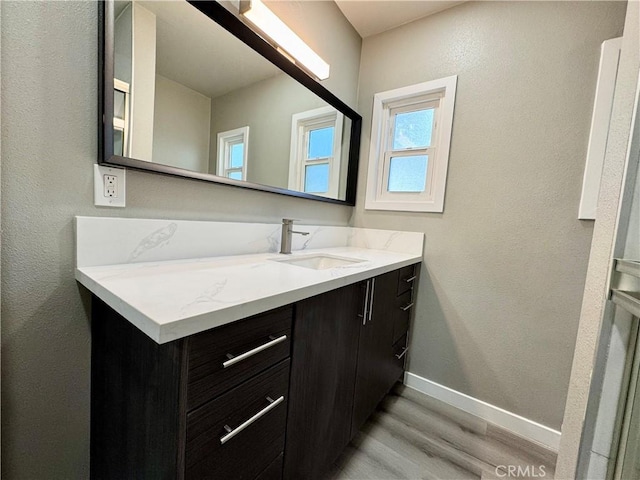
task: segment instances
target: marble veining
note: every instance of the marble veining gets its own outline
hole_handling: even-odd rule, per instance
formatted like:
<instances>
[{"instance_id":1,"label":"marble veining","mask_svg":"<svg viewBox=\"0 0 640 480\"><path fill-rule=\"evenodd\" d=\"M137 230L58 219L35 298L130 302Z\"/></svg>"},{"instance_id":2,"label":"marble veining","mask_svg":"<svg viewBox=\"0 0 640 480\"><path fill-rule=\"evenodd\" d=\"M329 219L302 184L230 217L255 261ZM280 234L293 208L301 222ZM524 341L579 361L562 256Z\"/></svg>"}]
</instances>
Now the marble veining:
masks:
<instances>
[{"instance_id":1,"label":"marble veining","mask_svg":"<svg viewBox=\"0 0 640 480\"><path fill-rule=\"evenodd\" d=\"M257 253L266 252L277 253L279 248L280 240L280 227L273 227L270 233L263 237L257 238L248 242L249 250L250 253Z\"/></svg>"},{"instance_id":2,"label":"marble veining","mask_svg":"<svg viewBox=\"0 0 640 480\"><path fill-rule=\"evenodd\" d=\"M169 244L170 241L179 226L174 221L166 226L155 231L140 241L129 257L129 264L149 250Z\"/></svg>"},{"instance_id":3,"label":"marble veining","mask_svg":"<svg viewBox=\"0 0 640 480\"><path fill-rule=\"evenodd\" d=\"M224 279L211 285L206 289L200 292L193 302L192 302L184 306L185 309L189 307L194 304L199 303L217 302L220 301L216 297L225 287L227 283L227 279Z\"/></svg>"},{"instance_id":4,"label":"marble veining","mask_svg":"<svg viewBox=\"0 0 640 480\"><path fill-rule=\"evenodd\" d=\"M245 224L226 222L206 222L76 217L77 257L76 279L158 343L163 343L291 303L420 261L422 257L423 233L360 229L347 227L297 225L296 229L310 232L309 238L294 236L292 256L322 253L357 259L363 262L319 270L311 269L276 261L289 256L278 256L281 226L274 224Z\"/></svg>"}]
</instances>

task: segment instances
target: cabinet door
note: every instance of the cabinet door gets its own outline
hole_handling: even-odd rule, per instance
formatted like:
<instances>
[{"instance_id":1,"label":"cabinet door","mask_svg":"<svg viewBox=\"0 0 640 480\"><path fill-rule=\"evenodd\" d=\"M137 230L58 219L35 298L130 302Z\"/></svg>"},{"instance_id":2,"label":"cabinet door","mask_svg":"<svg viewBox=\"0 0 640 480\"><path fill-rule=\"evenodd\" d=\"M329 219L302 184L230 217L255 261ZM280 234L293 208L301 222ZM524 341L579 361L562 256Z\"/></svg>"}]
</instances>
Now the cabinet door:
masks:
<instances>
[{"instance_id":1,"label":"cabinet door","mask_svg":"<svg viewBox=\"0 0 640 480\"><path fill-rule=\"evenodd\" d=\"M358 340L360 329L360 320L358 316L361 306L363 289L359 283L304 300L296 304L291 363L289 406L285 452L285 478L298 480L320 478L336 459L350 440L350 434Z\"/></svg>"},{"instance_id":2,"label":"cabinet door","mask_svg":"<svg viewBox=\"0 0 640 480\"><path fill-rule=\"evenodd\" d=\"M351 436L355 435L397 379L394 375L397 371L393 366L393 330L397 307L396 302L396 297L398 282L398 271L394 271L369 280L368 294L370 305L366 316L360 322L360 332L352 423Z\"/></svg>"},{"instance_id":3,"label":"cabinet door","mask_svg":"<svg viewBox=\"0 0 640 480\"><path fill-rule=\"evenodd\" d=\"M181 424L182 401L180 393L186 382L184 373L185 351L183 339L159 345L95 296L92 300L91 405L91 466L90 478L94 480L127 479L162 479L169 480L179 478L184 457L179 449L184 439Z\"/></svg>"}]
</instances>

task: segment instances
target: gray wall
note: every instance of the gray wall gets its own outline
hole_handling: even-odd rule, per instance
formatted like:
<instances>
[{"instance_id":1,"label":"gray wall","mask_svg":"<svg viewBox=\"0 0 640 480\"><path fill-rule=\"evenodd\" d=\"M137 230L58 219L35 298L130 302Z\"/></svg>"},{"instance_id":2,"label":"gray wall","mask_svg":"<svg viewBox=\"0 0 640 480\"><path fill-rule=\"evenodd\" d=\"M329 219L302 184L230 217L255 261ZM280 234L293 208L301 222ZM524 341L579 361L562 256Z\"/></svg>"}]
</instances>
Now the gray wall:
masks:
<instances>
[{"instance_id":1,"label":"gray wall","mask_svg":"<svg viewBox=\"0 0 640 480\"><path fill-rule=\"evenodd\" d=\"M293 0L287 1L275 0L264 3L295 32L322 58L330 64L330 77L320 83L333 92L354 109L357 102L361 44L362 40L334 2L323 0Z\"/></svg>"},{"instance_id":2,"label":"gray wall","mask_svg":"<svg viewBox=\"0 0 640 480\"><path fill-rule=\"evenodd\" d=\"M215 173L217 158L216 133L250 125L249 141L248 181L287 188L290 150L291 114L327 105L326 103L304 89L288 77L278 76L254 84L237 91L212 99L210 172ZM361 39L333 1L266 1L267 5L331 66L330 77L321 83L354 109L357 102ZM342 180L340 191L345 191L346 185Z\"/></svg>"},{"instance_id":3,"label":"gray wall","mask_svg":"<svg viewBox=\"0 0 640 480\"><path fill-rule=\"evenodd\" d=\"M562 414L592 225L576 218L596 73L599 41L619 35L625 8L619 4L582 3L578 4L466 4L365 42L362 71L360 111L365 115L364 149L367 154L373 92L455 73L460 74L451 153L449 182L444 215L362 212L362 195L353 220L358 225L426 231L427 266L423 271L411 369L421 375L557 428ZM86 478L88 470L89 428L89 297L73 278L73 215L260 221L276 221L287 215L310 222L345 225L352 211L348 208L129 170L126 210L93 208L92 164L96 159L97 4L93 2L2 2L1 34L2 256L2 478ZM319 33L337 48L347 44L324 31ZM414 55L400 55L394 46L408 49ZM338 75L340 61L327 58ZM513 65L514 57L528 60Z\"/></svg>"},{"instance_id":4,"label":"gray wall","mask_svg":"<svg viewBox=\"0 0 640 480\"><path fill-rule=\"evenodd\" d=\"M328 105L328 104L287 75L281 74L211 100L211 123L210 172L216 172L217 156L217 133L246 126L250 126L247 168L247 181L254 182L288 189L288 179L290 152L292 114Z\"/></svg>"},{"instance_id":5,"label":"gray wall","mask_svg":"<svg viewBox=\"0 0 640 480\"><path fill-rule=\"evenodd\" d=\"M557 478L575 478L585 465L577 464L589 459L591 451L599 449L596 441L592 442L597 412L608 402L611 392L599 399L598 389L608 361L606 357L609 353L615 358L616 343L610 343L609 339L624 334L628 320L620 314L622 309L614 309L607 299L608 284L612 257L638 258L638 243L633 247L629 247L635 236L635 243L640 237L637 220L637 196L633 202L627 202L633 186L634 171L633 160L637 161L640 148L639 138L640 116L636 108L640 66L640 3L628 2L620 57L597 208L597 221L595 225L589 259L583 300L566 405L556 473ZM625 219L630 212L628 231L625 239ZM632 128L635 114L635 133ZM621 195L624 201L620 204Z\"/></svg>"},{"instance_id":6,"label":"gray wall","mask_svg":"<svg viewBox=\"0 0 640 480\"><path fill-rule=\"evenodd\" d=\"M306 89L289 77L282 74L215 98L211 102L211 138L209 168L209 173L216 173L217 161L217 133L246 126L250 127L249 142L247 180L252 182L285 188L288 188L289 175L292 119L293 114L327 106L326 102ZM343 124L339 194L338 198L346 199L346 179L348 164L348 150L350 139L351 120L344 116ZM351 88L355 94L358 86L354 84ZM344 91L348 91L350 86L344 85Z\"/></svg>"},{"instance_id":7,"label":"gray wall","mask_svg":"<svg viewBox=\"0 0 640 480\"><path fill-rule=\"evenodd\" d=\"M425 231L425 256L417 299L416 318L411 334L410 372L560 430L574 348L593 223L576 220L577 216L601 41L621 35L625 3L575 2L470 2L364 40L361 60L359 110L364 116L359 196L353 219L354 226ZM459 75L444 213L434 214L364 211L364 190L371 126L372 98L374 93L454 74Z\"/></svg>"},{"instance_id":8,"label":"gray wall","mask_svg":"<svg viewBox=\"0 0 640 480\"><path fill-rule=\"evenodd\" d=\"M153 162L208 173L209 154L211 107L211 99L204 95L194 90L161 75L156 74L155 81L154 121L153 126Z\"/></svg>"},{"instance_id":9,"label":"gray wall","mask_svg":"<svg viewBox=\"0 0 640 480\"><path fill-rule=\"evenodd\" d=\"M351 208L140 172L127 172L127 209L102 209L93 207L93 167L97 154L97 2L2 2L1 34L2 56L1 116L2 180L2 479L72 479L88 477L90 366L89 297L74 279L73 215L91 215L243 221L277 221L285 216L313 223L347 225Z\"/></svg>"}]
</instances>

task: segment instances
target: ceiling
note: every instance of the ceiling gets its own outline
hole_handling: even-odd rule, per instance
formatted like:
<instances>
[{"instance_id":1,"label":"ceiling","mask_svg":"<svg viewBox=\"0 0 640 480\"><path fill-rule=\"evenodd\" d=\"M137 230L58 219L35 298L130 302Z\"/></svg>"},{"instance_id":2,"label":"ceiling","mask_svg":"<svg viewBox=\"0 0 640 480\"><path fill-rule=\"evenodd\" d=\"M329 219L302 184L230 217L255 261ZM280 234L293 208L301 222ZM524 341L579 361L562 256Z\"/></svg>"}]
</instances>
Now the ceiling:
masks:
<instances>
[{"instance_id":1,"label":"ceiling","mask_svg":"<svg viewBox=\"0 0 640 480\"><path fill-rule=\"evenodd\" d=\"M345 16L363 38L374 35L449 8L465 2L461 1L401 0L335 0L337 5Z\"/></svg>"},{"instance_id":2,"label":"ceiling","mask_svg":"<svg viewBox=\"0 0 640 480\"><path fill-rule=\"evenodd\" d=\"M161 75L212 98L279 74L280 70L192 6L186 2L166 1L140 1L138 3L156 15L156 38L157 42L156 61L156 72Z\"/></svg>"},{"instance_id":3,"label":"ceiling","mask_svg":"<svg viewBox=\"0 0 640 480\"><path fill-rule=\"evenodd\" d=\"M212 98L279 74L279 69L217 25L186 2L140 0L139 4L156 15L157 27L157 52L156 65L157 73L173 80ZM459 1L402 0L336 0L337 5L362 37L367 37L465 2ZM131 1L116 1L116 7L120 12Z\"/></svg>"}]
</instances>

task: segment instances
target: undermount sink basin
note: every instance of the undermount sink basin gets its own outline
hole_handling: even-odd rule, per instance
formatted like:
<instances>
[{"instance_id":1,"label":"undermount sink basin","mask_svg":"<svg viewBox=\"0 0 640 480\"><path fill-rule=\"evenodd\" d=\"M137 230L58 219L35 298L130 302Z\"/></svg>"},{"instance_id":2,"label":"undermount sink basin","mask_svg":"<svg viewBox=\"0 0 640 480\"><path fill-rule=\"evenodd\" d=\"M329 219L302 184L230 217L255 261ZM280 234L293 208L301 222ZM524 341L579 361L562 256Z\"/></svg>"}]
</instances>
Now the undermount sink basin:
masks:
<instances>
[{"instance_id":1,"label":"undermount sink basin","mask_svg":"<svg viewBox=\"0 0 640 480\"><path fill-rule=\"evenodd\" d=\"M357 259L326 254L311 254L313 255L295 256L284 259L272 259L275 261L301 267L318 270L322 270L332 268L345 266L363 262L366 260Z\"/></svg>"}]
</instances>

